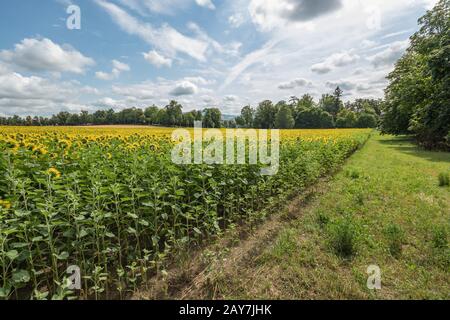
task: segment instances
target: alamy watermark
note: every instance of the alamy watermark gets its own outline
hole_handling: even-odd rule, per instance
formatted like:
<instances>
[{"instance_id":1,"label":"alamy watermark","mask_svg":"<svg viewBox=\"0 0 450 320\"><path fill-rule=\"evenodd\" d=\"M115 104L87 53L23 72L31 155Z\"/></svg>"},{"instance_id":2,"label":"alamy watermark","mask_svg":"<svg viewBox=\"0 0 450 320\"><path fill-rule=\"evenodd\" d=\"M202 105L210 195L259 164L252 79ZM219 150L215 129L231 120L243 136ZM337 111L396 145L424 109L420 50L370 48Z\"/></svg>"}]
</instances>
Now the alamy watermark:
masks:
<instances>
[{"instance_id":1,"label":"alamy watermark","mask_svg":"<svg viewBox=\"0 0 450 320\"><path fill-rule=\"evenodd\" d=\"M81 290L81 272L80 267L76 266L77 265L72 265L67 268L66 272L68 276L68 279L70 283L68 289L73 290Z\"/></svg>"},{"instance_id":2,"label":"alamy watermark","mask_svg":"<svg viewBox=\"0 0 450 320\"><path fill-rule=\"evenodd\" d=\"M69 30L80 30L81 28L81 10L79 6L75 5L71 5L67 8L66 12L69 16L66 21L66 25Z\"/></svg>"},{"instance_id":3,"label":"alamy watermark","mask_svg":"<svg viewBox=\"0 0 450 320\"><path fill-rule=\"evenodd\" d=\"M367 280L367 288L370 290L381 290L381 270L379 266L375 265L371 265L367 268L366 272L369 276Z\"/></svg>"},{"instance_id":4,"label":"alamy watermark","mask_svg":"<svg viewBox=\"0 0 450 320\"><path fill-rule=\"evenodd\" d=\"M172 161L177 164L183 165L200 164L235 165L236 164L241 165L248 164L255 165L259 164L263 166L261 170L261 175L274 175L278 173L279 167L280 135L279 130L270 130L270 139L269 136L269 130L241 129L226 129L224 137L224 131L217 129L213 129L203 130L201 122L195 122L194 129L193 140L189 130L185 129L178 129L173 131L172 135L172 139L176 144L172 151Z\"/></svg>"},{"instance_id":5,"label":"alamy watermark","mask_svg":"<svg viewBox=\"0 0 450 320\"><path fill-rule=\"evenodd\" d=\"M380 7L376 6L369 6L365 8L365 12L368 16L366 21L366 25L369 30L379 31L382 27L382 15Z\"/></svg>"}]
</instances>

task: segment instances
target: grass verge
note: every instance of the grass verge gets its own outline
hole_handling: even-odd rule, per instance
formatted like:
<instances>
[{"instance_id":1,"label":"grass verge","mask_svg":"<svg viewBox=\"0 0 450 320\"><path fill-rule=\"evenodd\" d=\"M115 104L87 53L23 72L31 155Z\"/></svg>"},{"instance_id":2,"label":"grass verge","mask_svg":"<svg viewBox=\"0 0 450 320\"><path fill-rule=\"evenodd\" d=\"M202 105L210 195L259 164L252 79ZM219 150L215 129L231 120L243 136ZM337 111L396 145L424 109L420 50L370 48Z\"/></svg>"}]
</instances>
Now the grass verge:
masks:
<instances>
[{"instance_id":1,"label":"grass verge","mask_svg":"<svg viewBox=\"0 0 450 320\"><path fill-rule=\"evenodd\" d=\"M406 137L375 136L347 162L343 169L327 185L327 192L318 194L308 206L293 208L295 218L283 225L275 237L259 252L234 265L209 271L207 286L184 298L251 299L450 299L450 250L449 246L450 216L450 188L441 182L442 173L450 171L450 153L429 152L417 148ZM382 285L380 290L367 289L368 268L373 265L380 267ZM214 294L207 293L213 288Z\"/></svg>"}]
</instances>

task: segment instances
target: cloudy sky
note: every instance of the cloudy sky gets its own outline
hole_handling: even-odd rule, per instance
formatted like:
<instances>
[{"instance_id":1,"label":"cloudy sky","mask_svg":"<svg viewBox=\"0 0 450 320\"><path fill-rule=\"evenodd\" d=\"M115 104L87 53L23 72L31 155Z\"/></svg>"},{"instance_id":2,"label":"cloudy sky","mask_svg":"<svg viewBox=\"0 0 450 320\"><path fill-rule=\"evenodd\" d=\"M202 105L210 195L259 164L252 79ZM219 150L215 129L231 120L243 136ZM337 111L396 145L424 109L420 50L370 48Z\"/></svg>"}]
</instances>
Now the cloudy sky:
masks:
<instances>
[{"instance_id":1,"label":"cloudy sky","mask_svg":"<svg viewBox=\"0 0 450 320\"><path fill-rule=\"evenodd\" d=\"M274 101L309 93L317 98L340 85L349 100L359 97L382 97L386 82L385 77L408 45L408 37L417 30L417 21L437 0L169 0L18 0L0 2L0 115L49 115L62 110L74 111L112 108L117 109L134 106L143 107L153 104L163 106L173 98L184 104L185 111L213 106L218 107L226 114L237 114L244 104L255 105L266 98ZM81 9L81 30L72 30L67 27L67 7L75 4Z\"/></svg>"}]
</instances>

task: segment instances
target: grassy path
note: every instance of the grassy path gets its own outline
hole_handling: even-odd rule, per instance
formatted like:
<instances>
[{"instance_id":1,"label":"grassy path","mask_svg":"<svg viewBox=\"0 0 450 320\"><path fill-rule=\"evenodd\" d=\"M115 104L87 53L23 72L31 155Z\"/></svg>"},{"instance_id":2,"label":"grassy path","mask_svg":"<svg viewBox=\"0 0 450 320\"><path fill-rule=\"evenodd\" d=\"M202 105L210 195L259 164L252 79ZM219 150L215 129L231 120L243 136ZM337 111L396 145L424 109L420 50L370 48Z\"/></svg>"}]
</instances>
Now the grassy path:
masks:
<instances>
[{"instance_id":1,"label":"grassy path","mask_svg":"<svg viewBox=\"0 0 450 320\"><path fill-rule=\"evenodd\" d=\"M376 135L347 162L342 171L324 186L327 192L319 192L308 206L294 208L296 218L286 223L272 240L264 244L264 249L235 266L213 271L214 275L208 282L208 288L213 288L213 298L315 299L410 298L414 299L433 298L450 299L450 249L448 245L448 235L450 228L450 187L438 187L438 174L450 171L450 153L427 152L417 148L404 138ZM367 288L367 269L369 265L377 265L381 269L382 289L373 291ZM186 298L202 298L197 295Z\"/></svg>"}]
</instances>

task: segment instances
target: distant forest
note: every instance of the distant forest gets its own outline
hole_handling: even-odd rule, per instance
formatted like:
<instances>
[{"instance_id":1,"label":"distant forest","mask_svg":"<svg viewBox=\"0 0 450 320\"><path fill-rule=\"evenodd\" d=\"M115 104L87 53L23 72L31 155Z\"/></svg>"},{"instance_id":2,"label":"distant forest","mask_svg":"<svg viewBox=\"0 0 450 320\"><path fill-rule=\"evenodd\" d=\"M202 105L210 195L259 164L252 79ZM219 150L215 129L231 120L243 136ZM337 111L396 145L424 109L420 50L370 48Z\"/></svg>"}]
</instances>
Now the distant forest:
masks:
<instances>
[{"instance_id":1,"label":"distant forest","mask_svg":"<svg viewBox=\"0 0 450 320\"><path fill-rule=\"evenodd\" d=\"M300 98L294 96L288 101L281 101L277 103L267 100L261 102L255 109L248 105L242 108L241 114L234 119L224 120L219 108L208 108L201 111L195 110L183 113L183 105L173 100L166 106L162 108L154 105L144 109L138 108L129 108L117 112L112 109L106 110L99 110L93 113L86 111L78 113L61 112L50 117L21 117L16 115L11 117L0 117L0 125L23 126L73 126L96 125L148 125L178 127L193 127L195 121L202 121L205 128L218 128L222 127L231 128L292 129L337 128L374 128L378 126L382 112L382 100L368 99L358 99L353 102L343 103L342 98L343 92L338 86L333 94L324 94L318 102L314 101L313 97L307 94Z\"/></svg>"}]
</instances>

